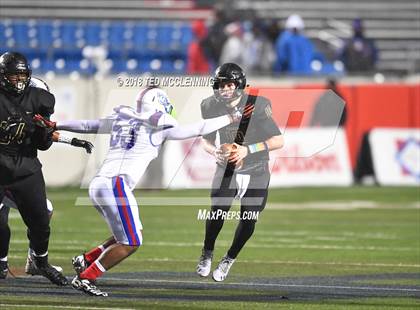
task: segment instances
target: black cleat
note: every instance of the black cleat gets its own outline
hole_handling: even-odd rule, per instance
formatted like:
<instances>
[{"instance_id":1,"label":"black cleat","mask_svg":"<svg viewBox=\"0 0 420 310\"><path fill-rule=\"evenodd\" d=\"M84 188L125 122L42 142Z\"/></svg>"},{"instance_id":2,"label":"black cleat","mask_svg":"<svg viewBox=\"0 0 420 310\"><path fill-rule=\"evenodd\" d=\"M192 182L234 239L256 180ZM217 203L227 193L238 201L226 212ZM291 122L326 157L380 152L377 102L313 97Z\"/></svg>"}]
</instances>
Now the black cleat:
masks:
<instances>
[{"instance_id":1,"label":"black cleat","mask_svg":"<svg viewBox=\"0 0 420 310\"><path fill-rule=\"evenodd\" d=\"M52 266L49 264L45 265L47 266L39 267L37 268L39 272L40 275L43 276L48 279L54 284L58 285L59 286L64 286L68 285L68 280L64 277L62 273L58 271Z\"/></svg>"}]
</instances>

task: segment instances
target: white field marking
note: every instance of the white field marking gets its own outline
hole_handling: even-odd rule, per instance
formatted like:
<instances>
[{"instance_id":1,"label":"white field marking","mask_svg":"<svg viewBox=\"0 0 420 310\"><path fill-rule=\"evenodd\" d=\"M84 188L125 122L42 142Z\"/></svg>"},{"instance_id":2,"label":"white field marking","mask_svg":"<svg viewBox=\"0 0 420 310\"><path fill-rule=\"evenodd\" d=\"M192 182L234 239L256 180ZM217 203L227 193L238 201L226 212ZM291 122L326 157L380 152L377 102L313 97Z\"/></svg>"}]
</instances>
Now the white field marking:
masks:
<instances>
[{"instance_id":1,"label":"white field marking","mask_svg":"<svg viewBox=\"0 0 420 310\"><path fill-rule=\"evenodd\" d=\"M83 309L104 310L134 310L134 308L119 308L111 307L113 308L101 307L93 307L89 306L86 308L87 306L68 306L48 305L36 305L32 304L30 305L10 304L0 304L0 307L11 307L26 308L30 309L37 308L45 308L70 309Z\"/></svg>"},{"instance_id":2,"label":"white field marking","mask_svg":"<svg viewBox=\"0 0 420 310\"><path fill-rule=\"evenodd\" d=\"M89 245L92 243L90 242L85 242L77 240L50 240L50 244L60 244L79 245ZM25 244L29 242L27 239L13 239L12 238L11 243L18 244Z\"/></svg>"},{"instance_id":3,"label":"white field marking","mask_svg":"<svg viewBox=\"0 0 420 310\"><path fill-rule=\"evenodd\" d=\"M387 251L410 252L416 249L409 247L388 247L366 246L333 245L321 245L297 244L293 245L289 244L273 244L251 243L246 245L249 248L257 248L280 249L304 249L327 250L348 250L352 251L356 250L363 251L367 250L370 251ZM165 242L161 241L159 242L148 242L144 243L144 246L157 247L192 247L190 246L198 247L202 247L202 242ZM77 243L72 242L68 244L64 241L62 242L58 241L54 241L50 244L51 249L60 250L71 250L80 251L81 247L76 245L81 243ZM227 241L219 241L218 244L222 246L229 246L231 242ZM25 243L29 241L16 242L12 239L11 243ZM65 246L60 246L62 244Z\"/></svg>"},{"instance_id":4,"label":"white field marking","mask_svg":"<svg viewBox=\"0 0 420 310\"><path fill-rule=\"evenodd\" d=\"M396 264L382 263L362 263L354 262L356 263L334 262L321 262L299 261L290 261L272 260L274 261L268 260L240 260L237 262L248 264L279 264L302 265L334 265L343 266L380 267L401 267L420 268L420 264L406 264L400 263ZM137 258L139 259L134 258L139 261L162 262L197 262L197 260L176 260L169 258L151 258L145 259Z\"/></svg>"},{"instance_id":5,"label":"white field marking","mask_svg":"<svg viewBox=\"0 0 420 310\"><path fill-rule=\"evenodd\" d=\"M292 243L301 242L305 240L329 241L352 241L355 239L353 238L341 237L319 236L312 236L308 235L308 236L291 238L273 237L274 238L266 237L258 237L254 238L255 242L262 243L266 242L268 243L272 242L279 243Z\"/></svg>"},{"instance_id":6,"label":"white field marking","mask_svg":"<svg viewBox=\"0 0 420 310\"><path fill-rule=\"evenodd\" d=\"M294 244L297 242L299 242L303 240L300 238L278 238L280 237L272 238L267 238L261 237L263 238L258 238L258 241L255 238L256 242L268 242L268 243L272 242L279 243L289 243Z\"/></svg>"},{"instance_id":7,"label":"white field marking","mask_svg":"<svg viewBox=\"0 0 420 310\"><path fill-rule=\"evenodd\" d=\"M371 287L367 286L353 286L355 287L349 286L321 285L282 284L272 283L249 283L229 282L228 285L234 285L247 287L250 286L259 286L264 287L268 286L273 287L281 287L288 288L292 287L307 288L315 288L338 289L342 289L365 290L385 291L406 292L420 292L420 289L396 288ZM157 283L166 283L189 284L201 284L205 283L207 285L220 285L220 283L208 282L196 281L174 280L164 279L166 280L150 279L141 279L141 280L112 277L107 277L108 280L123 281L142 283L146 282Z\"/></svg>"},{"instance_id":8,"label":"white field marking","mask_svg":"<svg viewBox=\"0 0 420 310\"><path fill-rule=\"evenodd\" d=\"M357 233L350 231L339 231L334 233L335 237L340 238L348 238L345 240L354 240L355 238L366 239L378 239L391 240L406 239L404 238L398 238L395 234L373 233ZM304 237L308 236L310 237L317 236L322 237L324 236L329 237L329 235L326 235L325 231L309 231L299 230L293 231L283 230L270 231L264 230L264 227L260 227L260 230L258 230L258 236L262 236L267 235L271 237L274 236L289 236ZM163 229L158 232L173 235L190 235L195 233L194 229L187 230L177 229ZM298 240L296 239L289 239L292 240Z\"/></svg>"},{"instance_id":9,"label":"white field marking","mask_svg":"<svg viewBox=\"0 0 420 310\"><path fill-rule=\"evenodd\" d=\"M350 237L349 241L350 240L354 240L355 238L362 239L378 239L391 240L406 239L404 238L398 238L395 234L373 233L357 233L349 231L339 231L333 233L337 236ZM326 232L308 231L271 231L259 230L258 235L282 236L324 236Z\"/></svg>"},{"instance_id":10,"label":"white field marking","mask_svg":"<svg viewBox=\"0 0 420 310\"><path fill-rule=\"evenodd\" d=\"M326 210L346 210L369 209L375 208L382 209L420 209L420 203L408 203L404 205L400 205L397 207L391 205L369 201L338 201L334 202L328 201L318 201L320 202L300 203L268 203L265 210L299 210L303 209ZM137 203L141 206L151 205L156 206L209 206L211 202L209 197L141 197L136 199ZM75 200L75 206L91 206L92 203L89 197L77 197Z\"/></svg>"},{"instance_id":11,"label":"white field marking","mask_svg":"<svg viewBox=\"0 0 420 310\"><path fill-rule=\"evenodd\" d=\"M320 201L321 202L297 203L268 203L265 210L304 210L308 209L319 210L343 210L341 211L364 209L392 209L396 210L409 209L420 209L420 203L417 202L413 203L409 203L402 205L395 206L393 205L381 203L370 201L340 201L334 202L328 201L324 202Z\"/></svg>"},{"instance_id":12,"label":"white field marking","mask_svg":"<svg viewBox=\"0 0 420 310\"><path fill-rule=\"evenodd\" d=\"M280 260L238 260L239 263L250 264L278 264L301 265L310 265L343 266L370 267L388 267L411 268L420 268L420 264L409 264L399 263L395 264L387 263L378 263L344 262L322 262L300 261L292 261L288 260L284 261ZM135 255L130 257L130 261L147 262L162 262L185 263L195 263L198 261L195 259L175 259L166 257L152 258L143 258ZM8 255L9 258L16 259L26 259L26 253L21 255ZM54 260L68 260L70 256L61 256L55 255L51 257Z\"/></svg>"},{"instance_id":13,"label":"white field marking","mask_svg":"<svg viewBox=\"0 0 420 310\"><path fill-rule=\"evenodd\" d=\"M407 247L387 247L365 246L350 246L328 245L290 245L286 244L282 245L270 244L254 244L250 243L252 244L247 244L247 247L254 248L278 248L282 249L286 248L299 249L315 249L342 250L359 250L382 251L412 251L416 249ZM182 247L202 246L202 242L194 242L190 243L186 242L149 242L144 245L155 246ZM220 245L225 246L231 245L229 242L219 242Z\"/></svg>"}]
</instances>

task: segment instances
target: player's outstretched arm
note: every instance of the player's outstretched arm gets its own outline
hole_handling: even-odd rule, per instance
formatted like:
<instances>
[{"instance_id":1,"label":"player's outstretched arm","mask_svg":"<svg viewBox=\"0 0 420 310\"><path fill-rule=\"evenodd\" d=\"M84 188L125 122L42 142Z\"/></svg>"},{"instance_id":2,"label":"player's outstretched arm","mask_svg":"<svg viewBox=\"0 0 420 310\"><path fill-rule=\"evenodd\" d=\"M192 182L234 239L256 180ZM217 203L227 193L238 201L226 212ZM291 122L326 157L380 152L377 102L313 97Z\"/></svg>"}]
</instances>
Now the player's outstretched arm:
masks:
<instances>
[{"instance_id":1,"label":"player's outstretched arm","mask_svg":"<svg viewBox=\"0 0 420 310\"><path fill-rule=\"evenodd\" d=\"M56 125L56 130L61 130L79 133L96 133L99 131L100 125L100 120L72 120L68 121L63 121Z\"/></svg>"},{"instance_id":2,"label":"player's outstretched arm","mask_svg":"<svg viewBox=\"0 0 420 310\"><path fill-rule=\"evenodd\" d=\"M54 131L61 130L79 133L110 133L112 126L113 118L109 118L94 120L77 120L63 121L58 124L49 120L38 114L33 117L34 123L39 127L46 128Z\"/></svg>"},{"instance_id":3,"label":"player's outstretched arm","mask_svg":"<svg viewBox=\"0 0 420 310\"><path fill-rule=\"evenodd\" d=\"M207 135L236 121L238 121L239 117L238 118L234 116L230 115L225 115L219 117L202 120L199 122L183 126L176 126L172 128L167 129L162 132L165 139L175 140L179 140L206 135Z\"/></svg>"},{"instance_id":4,"label":"player's outstretched arm","mask_svg":"<svg viewBox=\"0 0 420 310\"><path fill-rule=\"evenodd\" d=\"M58 132L54 132L53 135L53 141L58 143L62 143L71 145L75 147L80 147L85 149L88 154L91 154L94 147L92 143L86 140L75 138L71 138L63 135Z\"/></svg>"}]
</instances>

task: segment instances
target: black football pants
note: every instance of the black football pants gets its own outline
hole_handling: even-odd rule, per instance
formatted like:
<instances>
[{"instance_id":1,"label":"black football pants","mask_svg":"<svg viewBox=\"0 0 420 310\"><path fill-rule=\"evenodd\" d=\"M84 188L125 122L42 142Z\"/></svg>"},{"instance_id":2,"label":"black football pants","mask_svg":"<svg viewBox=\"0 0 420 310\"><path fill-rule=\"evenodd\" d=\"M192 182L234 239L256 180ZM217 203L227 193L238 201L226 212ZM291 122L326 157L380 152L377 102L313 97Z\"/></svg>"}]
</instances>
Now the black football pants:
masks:
<instances>
[{"instance_id":1,"label":"black football pants","mask_svg":"<svg viewBox=\"0 0 420 310\"><path fill-rule=\"evenodd\" d=\"M263 173L256 175L251 175L247 191L241 200L240 219L236 229L234 238L230 248L227 254L232 258L236 258L239 253L245 244L253 234L257 220L252 218L248 218L243 216L245 212L251 211L260 213L265 207L268 194L268 188L270 177L268 166ZM226 177L224 169L218 166L213 180L211 194L212 207L211 210L217 214L217 210L229 211L233 200L237 192L235 178L235 174ZM206 230L204 244L204 249L213 251L217 237L223 226L224 222L223 216L219 216L215 218L211 218L206 221Z\"/></svg>"},{"instance_id":2,"label":"black football pants","mask_svg":"<svg viewBox=\"0 0 420 310\"><path fill-rule=\"evenodd\" d=\"M37 255L41 255L48 251L49 236L50 234L49 217L46 202L45 183L41 169L40 170L31 175L16 179L12 183L5 185L0 185L0 202L2 201L6 190L12 195L23 220L27 227L27 233L30 248L34 250ZM8 211L4 206L0 211L0 252L0 256L6 256L10 237L10 232L7 219Z\"/></svg>"}]
</instances>

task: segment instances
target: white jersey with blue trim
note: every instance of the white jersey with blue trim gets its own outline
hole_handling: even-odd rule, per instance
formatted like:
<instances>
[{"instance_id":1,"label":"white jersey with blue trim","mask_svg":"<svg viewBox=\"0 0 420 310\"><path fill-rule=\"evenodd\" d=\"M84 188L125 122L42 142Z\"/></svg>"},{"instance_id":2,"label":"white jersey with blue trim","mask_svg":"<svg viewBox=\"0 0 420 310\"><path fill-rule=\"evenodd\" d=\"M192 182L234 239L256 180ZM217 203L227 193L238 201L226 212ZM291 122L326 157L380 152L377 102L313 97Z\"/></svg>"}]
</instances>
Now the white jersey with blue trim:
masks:
<instances>
[{"instance_id":1,"label":"white jersey with blue trim","mask_svg":"<svg viewBox=\"0 0 420 310\"><path fill-rule=\"evenodd\" d=\"M125 106L119 106L114 109L115 113L106 119L64 121L57 125L57 129L81 133L102 133L111 134L109 151L104 162L97 175L97 176L108 177L120 176L125 175L130 188L133 189L144 173L151 160L157 157L161 145L166 139L173 140L181 140L206 135L228 125L235 120L232 116L226 115L204 120L184 126L179 126L176 121L170 114L157 110L139 113L133 108Z\"/></svg>"},{"instance_id":2,"label":"white jersey with blue trim","mask_svg":"<svg viewBox=\"0 0 420 310\"><path fill-rule=\"evenodd\" d=\"M160 147L164 139L156 139L156 132L176 126L177 122L173 117L165 113L159 112L149 115L143 115L143 119L148 119L148 122L130 117L127 112L136 113L133 108L132 112L127 106L122 110L116 109L117 112L101 122L104 126L109 127L111 133L109 150L97 176L114 177L114 176L125 175L129 184L130 189L133 189L143 175L151 160L157 157L159 152Z\"/></svg>"}]
</instances>

